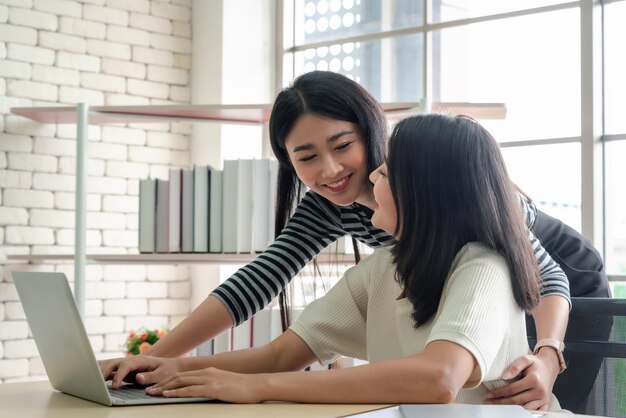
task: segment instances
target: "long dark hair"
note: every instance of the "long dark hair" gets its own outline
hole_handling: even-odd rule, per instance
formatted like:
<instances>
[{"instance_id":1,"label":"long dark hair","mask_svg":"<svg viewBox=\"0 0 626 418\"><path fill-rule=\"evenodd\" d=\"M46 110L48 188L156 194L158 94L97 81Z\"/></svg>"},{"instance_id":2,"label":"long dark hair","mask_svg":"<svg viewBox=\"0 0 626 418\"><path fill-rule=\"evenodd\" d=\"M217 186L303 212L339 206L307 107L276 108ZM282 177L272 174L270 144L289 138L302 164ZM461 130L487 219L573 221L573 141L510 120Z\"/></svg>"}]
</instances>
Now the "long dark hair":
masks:
<instances>
[{"instance_id":1,"label":"long dark hair","mask_svg":"<svg viewBox=\"0 0 626 418\"><path fill-rule=\"evenodd\" d=\"M524 221L514 186L509 178L502 155L494 138L477 122L467 117L436 114L409 117L396 125L389 142L388 173L392 193L397 209L397 235L399 239L392 252L397 269L397 278L413 306L412 316L417 326L424 324L436 313L447 275L456 255L464 245L470 242L479 242L494 250L505 258L511 272L512 287L515 299L520 308L530 312L539 301L539 274L537 262L530 245L528 231Z\"/></svg>"},{"instance_id":2,"label":"long dark hair","mask_svg":"<svg viewBox=\"0 0 626 418\"><path fill-rule=\"evenodd\" d=\"M301 116L308 114L354 123L358 126L366 146L368 172L372 171L384 161L387 133L387 126L381 106L363 87L345 76L331 72L314 71L302 75L295 79L290 87L286 88L279 93L274 103L269 123L269 133L272 149L279 163L277 186L277 199L275 209L275 230L277 236L283 230L300 198L302 184L297 176L289 158L285 145L286 139L295 124ZM286 290L279 297L284 330L289 325L289 311ZM358 250L355 244L355 254L357 262L359 257Z\"/></svg>"}]
</instances>

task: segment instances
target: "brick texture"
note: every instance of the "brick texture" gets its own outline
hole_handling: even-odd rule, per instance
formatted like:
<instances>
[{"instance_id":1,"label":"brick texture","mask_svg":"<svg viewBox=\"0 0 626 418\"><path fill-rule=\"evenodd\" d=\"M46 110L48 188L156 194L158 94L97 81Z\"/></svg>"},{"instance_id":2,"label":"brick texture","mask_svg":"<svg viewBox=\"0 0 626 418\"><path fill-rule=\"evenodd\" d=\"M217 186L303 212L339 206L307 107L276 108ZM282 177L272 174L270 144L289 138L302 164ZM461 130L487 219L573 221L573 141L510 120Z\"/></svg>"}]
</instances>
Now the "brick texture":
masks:
<instances>
[{"instance_id":1,"label":"brick texture","mask_svg":"<svg viewBox=\"0 0 626 418\"><path fill-rule=\"evenodd\" d=\"M45 372L31 336L10 274L11 270L61 271L73 282L73 263L6 266L6 254L69 254L73 252L74 234L76 126L72 124L42 124L9 113L12 107L70 105L85 101L89 106L180 103L190 103L191 35L191 2L186 0L170 2L143 0L2 0L0 8L0 144L0 383L45 378ZM137 251L138 199L138 180L158 173L166 175L170 165L189 164L189 124L164 122L120 125L90 125L88 129L87 232L86 242L89 252L128 253ZM191 292L188 267L172 265L87 265L87 274L85 325L97 359L122 354L127 332L145 327L171 326L189 312Z\"/></svg>"}]
</instances>

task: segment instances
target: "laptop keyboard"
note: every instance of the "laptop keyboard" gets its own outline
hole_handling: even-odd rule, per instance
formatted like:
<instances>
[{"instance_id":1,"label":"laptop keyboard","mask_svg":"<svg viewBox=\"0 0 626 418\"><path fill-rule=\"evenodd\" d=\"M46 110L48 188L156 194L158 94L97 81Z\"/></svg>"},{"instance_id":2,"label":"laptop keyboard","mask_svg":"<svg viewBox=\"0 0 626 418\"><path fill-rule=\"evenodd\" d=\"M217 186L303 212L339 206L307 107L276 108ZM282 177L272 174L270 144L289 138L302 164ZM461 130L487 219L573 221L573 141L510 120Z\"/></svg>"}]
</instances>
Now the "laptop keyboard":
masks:
<instances>
[{"instance_id":1,"label":"laptop keyboard","mask_svg":"<svg viewBox=\"0 0 626 418\"><path fill-rule=\"evenodd\" d=\"M112 397L125 400L157 398L154 396L150 396L145 393L145 386L141 386L129 384L130 385L123 385L120 389L116 390L108 387L109 392Z\"/></svg>"}]
</instances>

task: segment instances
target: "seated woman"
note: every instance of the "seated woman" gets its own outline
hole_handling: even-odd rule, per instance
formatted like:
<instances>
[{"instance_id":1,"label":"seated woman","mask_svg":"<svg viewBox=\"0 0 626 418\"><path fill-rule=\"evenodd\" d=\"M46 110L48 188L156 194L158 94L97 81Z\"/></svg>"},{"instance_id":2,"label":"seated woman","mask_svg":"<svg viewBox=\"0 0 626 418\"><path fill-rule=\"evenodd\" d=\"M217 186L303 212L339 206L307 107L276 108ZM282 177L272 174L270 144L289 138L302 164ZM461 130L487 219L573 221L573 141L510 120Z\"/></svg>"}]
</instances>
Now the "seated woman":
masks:
<instances>
[{"instance_id":1,"label":"seated woman","mask_svg":"<svg viewBox=\"0 0 626 418\"><path fill-rule=\"evenodd\" d=\"M156 374L169 376L145 390L150 394L168 396L204 396L232 402L250 403L270 400L333 403L483 403L487 392L505 384L501 377L512 361L528 352L524 312L530 312L538 303L540 281L537 262L528 241L528 231L520 212L520 206L496 142L482 126L470 118L433 114L408 118L397 124L390 141L388 161L370 175L376 204L372 222L398 239L394 246L379 249L352 269L322 298L310 304L290 329L265 346L206 357L169 359L141 356L122 363L118 370L103 370L116 388L126 376ZM315 372L298 371L315 361L329 362L339 355L367 359L369 364L355 367ZM549 408L559 408L554 397Z\"/></svg>"}]
</instances>

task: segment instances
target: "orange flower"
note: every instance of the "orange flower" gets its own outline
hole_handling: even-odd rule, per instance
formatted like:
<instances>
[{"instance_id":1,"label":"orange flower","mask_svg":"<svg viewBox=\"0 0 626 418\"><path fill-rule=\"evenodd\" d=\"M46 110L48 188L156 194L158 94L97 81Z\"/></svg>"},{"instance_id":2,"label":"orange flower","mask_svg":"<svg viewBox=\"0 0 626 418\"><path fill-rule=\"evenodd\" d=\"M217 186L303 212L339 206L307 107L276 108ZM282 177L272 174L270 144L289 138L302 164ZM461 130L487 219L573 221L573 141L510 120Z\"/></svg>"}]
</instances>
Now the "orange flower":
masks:
<instances>
[{"instance_id":1,"label":"orange flower","mask_svg":"<svg viewBox=\"0 0 626 418\"><path fill-rule=\"evenodd\" d=\"M148 334L145 332L141 334L139 338L142 341L146 341L148 337Z\"/></svg>"},{"instance_id":2,"label":"orange flower","mask_svg":"<svg viewBox=\"0 0 626 418\"><path fill-rule=\"evenodd\" d=\"M151 344L147 342L143 342L139 347L139 353L143 353L151 347Z\"/></svg>"},{"instance_id":3,"label":"orange flower","mask_svg":"<svg viewBox=\"0 0 626 418\"><path fill-rule=\"evenodd\" d=\"M162 330L158 330L157 333L157 335L159 339L166 335L167 333L166 331Z\"/></svg>"},{"instance_id":4,"label":"orange flower","mask_svg":"<svg viewBox=\"0 0 626 418\"><path fill-rule=\"evenodd\" d=\"M133 331L131 331L128 337L129 340L131 340L135 337L136 333Z\"/></svg>"}]
</instances>

